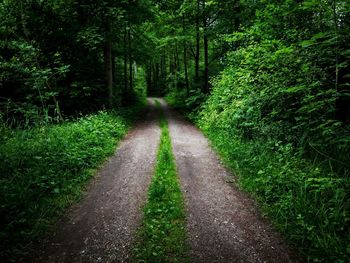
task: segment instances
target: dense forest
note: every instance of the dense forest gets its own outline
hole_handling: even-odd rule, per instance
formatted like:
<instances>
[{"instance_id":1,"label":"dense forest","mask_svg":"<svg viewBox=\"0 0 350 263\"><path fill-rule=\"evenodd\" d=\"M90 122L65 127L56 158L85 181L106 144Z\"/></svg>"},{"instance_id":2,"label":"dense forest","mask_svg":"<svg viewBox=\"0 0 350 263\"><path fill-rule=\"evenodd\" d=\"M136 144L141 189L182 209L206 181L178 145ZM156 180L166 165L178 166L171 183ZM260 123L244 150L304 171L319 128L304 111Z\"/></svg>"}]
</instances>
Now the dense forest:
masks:
<instances>
[{"instance_id":1,"label":"dense forest","mask_svg":"<svg viewBox=\"0 0 350 263\"><path fill-rule=\"evenodd\" d=\"M184 114L203 131L217 151L239 180L239 185L256 199L275 226L308 262L348 262L350 256L350 2L346 0L123 0L3 0L0 4L0 236L0 258L13 259L25 253L29 243L41 237L60 213L77 198L82 185L106 156L112 154L115 142L123 136L134 119L138 117L146 96L165 97L169 104ZM57 176L63 168L65 174Z\"/></svg>"}]
</instances>

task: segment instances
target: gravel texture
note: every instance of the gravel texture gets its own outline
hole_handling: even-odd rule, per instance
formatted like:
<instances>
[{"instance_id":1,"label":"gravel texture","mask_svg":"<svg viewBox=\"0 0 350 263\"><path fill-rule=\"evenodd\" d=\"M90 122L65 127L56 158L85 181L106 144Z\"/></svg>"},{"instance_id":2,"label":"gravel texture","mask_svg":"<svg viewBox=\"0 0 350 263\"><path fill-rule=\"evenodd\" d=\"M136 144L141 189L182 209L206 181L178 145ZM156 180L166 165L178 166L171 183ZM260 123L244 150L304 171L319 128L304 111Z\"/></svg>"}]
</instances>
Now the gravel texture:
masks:
<instances>
[{"instance_id":1,"label":"gravel texture","mask_svg":"<svg viewBox=\"0 0 350 263\"><path fill-rule=\"evenodd\" d=\"M143 120L138 123L120 144L114 156L109 159L89 186L85 196L80 203L74 206L65 218L58 223L55 233L42 244L31 257L30 262L125 262L129 261L131 249L136 230L142 219L142 212L141 207L147 199L147 191L154 168L157 148L160 136L159 119L159 113L154 104L154 100L149 99L149 105L143 116Z\"/></svg>"},{"instance_id":2,"label":"gravel texture","mask_svg":"<svg viewBox=\"0 0 350 263\"><path fill-rule=\"evenodd\" d=\"M262 217L257 207L247 194L240 191L234 182L234 178L222 164L209 145L208 141L198 129L167 107L165 102L161 100L164 109L169 122L169 128L179 176L186 203L187 215L187 229L191 251L191 262L274 262L278 263L293 262L302 262L297 255L288 248L287 244L274 230L267 220Z\"/></svg>"}]
</instances>

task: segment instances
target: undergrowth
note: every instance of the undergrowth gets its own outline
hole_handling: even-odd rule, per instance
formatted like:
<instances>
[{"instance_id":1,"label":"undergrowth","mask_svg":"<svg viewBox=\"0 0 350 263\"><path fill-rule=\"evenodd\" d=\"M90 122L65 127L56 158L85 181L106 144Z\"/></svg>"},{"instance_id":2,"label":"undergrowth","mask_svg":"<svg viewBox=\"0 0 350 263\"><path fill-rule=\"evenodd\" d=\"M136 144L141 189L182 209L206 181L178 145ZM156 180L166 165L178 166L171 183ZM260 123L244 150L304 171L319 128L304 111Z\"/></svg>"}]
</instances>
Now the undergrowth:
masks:
<instances>
[{"instance_id":1,"label":"undergrowth","mask_svg":"<svg viewBox=\"0 0 350 263\"><path fill-rule=\"evenodd\" d=\"M308 158L303 155L291 144L271 138L242 138L242 131L232 126L232 117L226 113L230 110L224 108L222 116L217 113L218 106L210 104L210 98L199 111L188 111L187 117L196 123L211 141L213 146L238 178L239 186L244 190L248 192L260 203L262 210L271 220L276 227L289 241L292 245L298 249L308 262L350 262L350 181L347 175L334 172L330 162L328 168L324 162L319 161L320 157L313 159ZM170 103L180 104L184 101L170 96Z\"/></svg>"},{"instance_id":2,"label":"undergrowth","mask_svg":"<svg viewBox=\"0 0 350 263\"><path fill-rule=\"evenodd\" d=\"M240 185L260 202L264 210L275 224L309 262L350 262L350 187L349 172L350 148L349 125L334 118L335 105L334 86L321 84L324 77L318 67L306 67L307 61L296 59L304 50L279 40L271 41L265 40L248 45L228 54L227 58L230 63L218 76L212 79L212 92L196 113L192 114L198 125L207 135L228 164L239 178ZM236 33L233 42L245 40L251 33L241 35Z\"/></svg>"},{"instance_id":3,"label":"undergrowth","mask_svg":"<svg viewBox=\"0 0 350 263\"><path fill-rule=\"evenodd\" d=\"M309 262L350 262L350 127L349 122L336 118L337 104L339 94L323 69L313 62L313 56L318 57L317 52L308 58L304 55L306 51L303 47L278 40L256 38L255 30L244 33L234 33L229 42L242 45L238 49L227 54L227 65L220 74L211 79L211 92L204 101L200 101L200 97L193 95L186 100L181 93L174 91L167 97L170 104L181 105L188 110L188 117L198 125L210 139L217 150L238 177L240 186L259 201L264 211L276 226ZM201 106L192 103L199 101Z\"/></svg>"},{"instance_id":4,"label":"undergrowth","mask_svg":"<svg viewBox=\"0 0 350 263\"><path fill-rule=\"evenodd\" d=\"M0 139L0 226L0 261L5 262L15 261L27 253L32 242L37 240L47 232L58 217L70 205L80 197L88 179L94 175L96 170L106 158L114 152L118 141L123 137L131 123L132 118L141 108L136 106L134 109L124 110L122 114L102 112L59 125L49 125L41 127L22 130L12 130L2 127Z\"/></svg>"},{"instance_id":5,"label":"undergrowth","mask_svg":"<svg viewBox=\"0 0 350 263\"><path fill-rule=\"evenodd\" d=\"M188 250L186 240L184 202L182 194L179 185L170 138L168 130L168 125L163 115L160 122L162 132L160 144L157 157L157 162L154 175L148 193L148 201L144 208L144 216L143 223L138 233L139 239L134 250L134 257L136 262L188 262Z\"/></svg>"},{"instance_id":6,"label":"undergrowth","mask_svg":"<svg viewBox=\"0 0 350 263\"><path fill-rule=\"evenodd\" d=\"M230 131L212 127L204 131L227 164L239 179L240 186L255 197L262 206L263 210L270 218L275 225L301 253L309 262L348 262L350 255L350 237L349 233L350 215L349 190L350 184L348 179L340 178L307 161L292 153L289 145L278 145L278 143L258 141L252 142L244 141L238 138Z\"/></svg>"}]
</instances>

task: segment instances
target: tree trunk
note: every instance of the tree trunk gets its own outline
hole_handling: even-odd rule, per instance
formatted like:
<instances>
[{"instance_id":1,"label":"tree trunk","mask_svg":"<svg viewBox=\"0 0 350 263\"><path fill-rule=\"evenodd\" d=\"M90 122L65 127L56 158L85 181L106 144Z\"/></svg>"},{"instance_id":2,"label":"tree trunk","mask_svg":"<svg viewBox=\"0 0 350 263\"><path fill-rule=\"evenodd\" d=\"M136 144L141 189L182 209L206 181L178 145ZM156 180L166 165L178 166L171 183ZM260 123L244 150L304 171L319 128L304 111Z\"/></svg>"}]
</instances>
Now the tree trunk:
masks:
<instances>
[{"instance_id":1,"label":"tree trunk","mask_svg":"<svg viewBox=\"0 0 350 263\"><path fill-rule=\"evenodd\" d=\"M189 86L188 73L187 56L187 52L186 39L183 43L184 53L184 65L185 81L186 91L187 99L189 96ZM183 32L185 32L185 17L183 13Z\"/></svg>"},{"instance_id":2,"label":"tree trunk","mask_svg":"<svg viewBox=\"0 0 350 263\"><path fill-rule=\"evenodd\" d=\"M166 69L167 71L166 64L166 59L165 55L162 55L161 58L161 75L162 79L165 79L166 75Z\"/></svg>"},{"instance_id":3,"label":"tree trunk","mask_svg":"<svg viewBox=\"0 0 350 263\"><path fill-rule=\"evenodd\" d=\"M178 43L176 40L175 48L176 46L175 51L176 67L177 65L176 70L176 71L180 71L181 70L180 67L181 67L179 56Z\"/></svg>"},{"instance_id":4,"label":"tree trunk","mask_svg":"<svg viewBox=\"0 0 350 263\"><path fill-rule=\"evenodd\" d=\"M105 44L105 53L104 51L105 56L104 58L105 66L106 82L108 93L108 104L109 108L112 108L113 104L113 76L112 57L112 41L109 39L108 38Z\"/></svg>"},{"instance_id":5,"label":"tree trunk","mask_svg":"<svg viewBox=\"0 0 350 263\"><path fill-rule=\"evenodd\" d=\"M124 97L124 101L127 97L128 93L128 73L127 69L128 65L127 56L128 52L127 51L127 29L125 29L124 38Z\"/></svg>"},{"instance_id":6,"label":"tree trunk","mask_svg":"<svg viewBox=\"0 0 350 263\"><path fill-rule=\"evenodd\" d=\"M200 51L200 29L199 31L200 23L199 19L200 17L200 0L197 0L196 20L196 45L195 62L195 80L198 81L199 79L199 69Z\"/></svg>"},{"instance_id":7,"label":"tree trunk","mask_svg":"<svg viewBox=\"0 0 350 263\"><path fill-rule=\"evenodd\" d=\"M207 27L207 19L205 9L206 0L203 0L202 4L203 6L203 20L204 38L203 36L204 44L204 79L203 92L205 93L209 93L209 59L208 46Z\"/></svg>"},{"instance_id":8,"label":"tree trunk","mask_svg":"<svg viewBox=\"0 0 350 263\"><path fill-rule=\"evenodd\" d=\"M153 62L152 66L153 76L153 86L155 94L157 93L158 89L158 77L156 69L156 66Z\"/></svg>"},{"instance_id":9,"label":"tree trunk","mask_svg":"<svg viewBox=\"0 0 350 263\"><path fill-rule=\"evenodd\" d=\"M238 0L235 4L234 10L235 14L234 25L234 30L237 31L239 30L240 24L241 23L240 18L241 12L240 1Z\"/></svg>"},{"instance_id":10,"label":"tree trunk","mask_svg":"<svg viewBox=\"0 0 350 263\"><path fill-rule=\"evenodd\" d=\"M153 76L152 68L153 66L151 61L149 61L149 64L147 68L148 72L147 73L147 82L148 94L153 94L153 78L152 74Z\"/></svg>"},{"instance_id":11,"label":"tree trunk","mask_svg":"<svg viewBox=\"0 0 350 263\"><path fill-rule=\"evenodd\" d=\"M113 77L112 79L113 83L116 83L116 76L117 78L116 73L116 58L113 51L112 52L112 77Z\"/></svg>"},{"instance_id":12,"label":"tree trunk","mask_svg":"<svg viewBox=\"0 0 350 263\"><path fill-rule=\"evenodd\" d=\"M129 85L131 91L133 88L133 82L132 65L132 52L131 48L132 50L131 43L131 32L130 23L129 21L128 38L128 42L129 46L128 44L129 49L128 47L129 59Z\"/></svg>"}]
</instances>

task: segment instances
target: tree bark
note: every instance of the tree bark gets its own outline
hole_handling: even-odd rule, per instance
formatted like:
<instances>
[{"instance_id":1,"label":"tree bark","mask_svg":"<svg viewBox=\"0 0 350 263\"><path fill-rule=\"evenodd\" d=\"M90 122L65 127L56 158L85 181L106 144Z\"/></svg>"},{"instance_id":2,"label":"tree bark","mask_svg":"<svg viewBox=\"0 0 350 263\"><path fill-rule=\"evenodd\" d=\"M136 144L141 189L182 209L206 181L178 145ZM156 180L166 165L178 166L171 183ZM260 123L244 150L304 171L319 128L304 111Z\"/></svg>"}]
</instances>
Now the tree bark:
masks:
<instances>
[{"instance_id":1,"label":"tree bark","mask_svg":"<svg viewBox=\"0 0 350 263\"><path fill-rule=\"evenodd\" d=\"M187 99L189 96L189 86L188 73L187 56L187 48L186 41L185 39L183 43L184 53L184 65L185 81L186 91ZM185 17L183 13L183 32L185 32Z\"/></svg>"},{"instance_id":2,"label":"tree bark","mask_svg":"<svg viewBox=\"0 0 350 263\"><path fill-rule=\"evenodd\" d=\"M206 2L205 0L202 1L203 15L203 28L204 34L203 38L204 46L204 79L203 92L207 94L208 92L209 94L209 57L208 46L207 27L207 18L205 10L205 6Z\"/></svg>"},{"instance_id":3,"label":"tree bark","mask_svg":"<svg viewBox=\"0 0 350 263\"><path fill-rule=\"evenodd\" d=\"M175 49L175 53L176 65L176 71L180 71L181 70L180 67L181 64L180 63L179 54L178 43L176 39Z\"/></svg>"},{"instance_id":4,"label":"tree bark","mask_svg":"<svg viewBox=\"0 0 350 263\"><path fill-rule=\"evenodd\" d=\"M125 29L124 36L124 100L125 100L128 94L128 73L127 69L128 65L127 56L128 52L127 51L127 29Z\"/></svg>"},{"instance_id":5,"label":"tree bark","mask_svg":"<svg viewBox=\"0 0 350 263\"><path fill-rule=\"evenodd\" d=\"M112 47L111 30L111 26L110 22L108 18L105 18L104 24L105 36L104 58L105 72L106 84L108 95L107 94L108 100L108 107L112 109L113 103L113 76L112 55Z\"/></svg>"},{"instance_id":6,"label":"tree bark","mask_svg":"<svg viewBox=\"0 0 350 263\"><path fill-rule=\"evenodd\" d=\"M108 93L108 104L109 108L112 108L113 104L113 78L112 59L112 41L109 39L108 38L105 44L105 59L104 57L105 66L106 82Z\"/></svg>"},{"instance_id":7,"label":"tree bark","mask_svg":"<svg viewBox=\"0 0 350 263\"><path fill-rule=\"evenodd\" d=\"M116 73L116 58L112 49L112 79L113 83L116 83L116 76L117 78Z\"/></svg>"},{"instance_id":8,"label":"tree bark","mask_svg":"<svg viewBox=\"0 0 350 263\"><path fill-rule=\"evenodd\" d=\"M200 51L200 29L199 31L200 23L200 0L197 0L196 20L196 43L195 60L195 80L198 81L199 79L199 69Z\"/></svg>"},{"instance_id":9,"label":"tree bark","mask_svg":"<svg viewBox=\"0 0 350 263\"><path fill-rule=\"evenodd\" d=\"M129 21L128 38L128 46L129 62L129 86L131 91L133 88L133 82L132 65L132 55L131 38L131 32L130 23Z\"/></svg>"},{"instance_id":10,"label":"tree bark","mask_svg":"<svg viewBox=\"0 0 350 263\"><path fill-rule=\"evenodd\" d=\"M236 1L234 9L235 11L234 28L235 31L238 31L240 26L241 21L240 20L241 9L240 5L240 1L238 1L240 0Z\"/></svg>"},{"instance_id":11,"label":"tree bark","mask_svg":"<svg viewBox=\"0 0 350 263\"><path fill-rule=\"evenodd\" d=\"M153 66L151 61L150 60L147 68L148 72L147 73L148 78L147 76L147 82L148 94L153 94L153 74L152 70Z\"/></svg>"}]
</instances>

